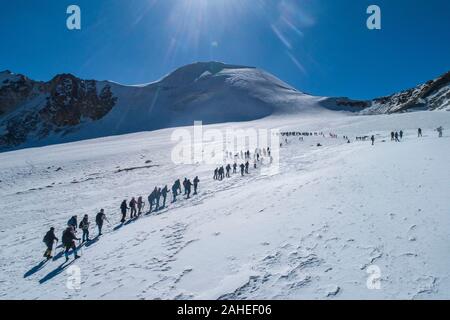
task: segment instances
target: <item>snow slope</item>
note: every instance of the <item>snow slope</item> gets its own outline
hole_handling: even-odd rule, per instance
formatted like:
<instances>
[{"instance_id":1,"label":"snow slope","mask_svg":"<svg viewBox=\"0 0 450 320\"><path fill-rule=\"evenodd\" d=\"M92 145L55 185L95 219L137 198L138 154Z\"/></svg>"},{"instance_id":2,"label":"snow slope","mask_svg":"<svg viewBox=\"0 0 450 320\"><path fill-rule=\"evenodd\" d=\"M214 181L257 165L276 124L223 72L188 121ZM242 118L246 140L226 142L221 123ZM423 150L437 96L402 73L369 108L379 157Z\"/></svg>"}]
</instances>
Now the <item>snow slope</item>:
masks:
<instances>
[{"instance_id":1,"label":"snow slope","mask_svg":"<svg viewBox=\"0 0 450 320\"><path fill-rule=\"evenodd\" d=\"M255 121L229 124L235 128L276 128L290 130L331 132L352 137L375 134L378 140L373 148L368 141L347 143L341 138L306 137L303 143L291 137L288 145L281 147L280 174L267 177L254 170L244 178L235 176L222 182L212 180L212 168L206 164L175 165L170 160L172 130L169 129L0 153L0 298L33 299L259 299L361 299L413 299L450 299L450 247L449 182L450 138L448 131L441 140L433 130L438 126L450 127L450 113L437 111L390 115L358 116L338 113L274 116ZM71 290L66 285L71 277L61 265L65 258L58 255L56 260L42 266L43 236L50 226L55 226L59 235L71 214L89 214L91 219L100 208L104 208L111 223L103 236L82 249L82 258L72 265L81 269L81 290ZM123 199L141 195L146 197L155 185L171 184L176 178L200 176L200 194L189 200L181 200L156 214L146 215L134 222L120 226L118 206ZM368 272L376 265L381 273L381 290L371 290L367 288ZM402 129L407 133L402 143L384 142L390 131ZM424 138L416 139L417 127L423 127ZM219 124L206 127L224 130L230 125ZM92 225L91 232L95 237L96 231ZM324 147L315 147L319 141Z\"/></svg>"}]
</instances>

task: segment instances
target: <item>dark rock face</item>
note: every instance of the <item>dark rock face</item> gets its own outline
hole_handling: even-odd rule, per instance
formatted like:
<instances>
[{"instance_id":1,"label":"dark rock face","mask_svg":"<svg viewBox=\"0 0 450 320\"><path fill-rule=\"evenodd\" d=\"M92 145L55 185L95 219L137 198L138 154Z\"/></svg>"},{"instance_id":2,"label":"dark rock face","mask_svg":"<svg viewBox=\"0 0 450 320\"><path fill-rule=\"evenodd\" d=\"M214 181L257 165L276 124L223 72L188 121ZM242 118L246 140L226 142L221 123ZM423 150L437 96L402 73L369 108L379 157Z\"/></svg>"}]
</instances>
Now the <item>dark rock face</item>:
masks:
<instances>
[{"instance_id":1,"label":"dark rock face","mask_svg":"<svg viewBox=\"0 0 450 320\"><path fill-rule=\"evenodd\" d=\"M50 82L49 89L49 95L45 107L38 112L41 118L57 127L74 126L80 124L82 118L88 118L92 120L99 120L109 112L116 103L116 98L112 97L111 87L105 86L98 94L96 82L91 80L87 81L80 80L71 75L59 75Z\"/></svg>"},{"instance_id":2,"label":"dark rock face","mask_svg":"<svg viewBox=\"0 0 450 320\"><path fill-rule=\"evenodd\" d=\"M6 114L11 111L17 106L34 96L38 95L41 89L42 84L31 80L22 75L18 75L14 77L6 77L0 84L0 115ZM10 71L6 71L2 73L6 75L11 75Z\"/></svg>"},{"instance_id":3,"label":"dark rock face","mask_svg":"<svg viewBox=\"0 0 450 320\"><path fill-rule=\"evenodd\" d=\"M96 121L105 116L116 104L117 98L113 96L110 85L101 85L97 82L92 80L81 80L70 74L63 74L57 76L48 82L37 82L20 75L16 75L6 78L0 86L0 135L0 150L19 145L25 142L32 135L39 140L53 133L59 133L63 134L67 131L85 121Z\"/></svg>"}]
</instances>

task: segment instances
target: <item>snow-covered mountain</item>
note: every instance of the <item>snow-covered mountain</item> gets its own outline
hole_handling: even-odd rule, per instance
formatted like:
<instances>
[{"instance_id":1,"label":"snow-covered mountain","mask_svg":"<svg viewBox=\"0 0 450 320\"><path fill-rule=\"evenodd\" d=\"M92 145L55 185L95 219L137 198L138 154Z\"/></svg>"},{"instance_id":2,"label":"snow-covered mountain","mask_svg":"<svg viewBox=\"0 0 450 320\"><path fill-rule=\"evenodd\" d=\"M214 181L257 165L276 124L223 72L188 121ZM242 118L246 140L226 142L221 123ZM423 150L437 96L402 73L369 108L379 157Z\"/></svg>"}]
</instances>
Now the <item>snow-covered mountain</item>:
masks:
<instances>
[{"instance_id":1,"label":"snow-covered mountain","mask_svg":"<svg viewBox=\"0 0 450 320\"><path fill-rule=\"evenodd\" d=\"M136 132L153 130L191 124L196 120L201 120L206 124L254 120L275 114L298 113L314 113L332 110L372 113L389 113L402 111L418 107L444 110L449 108L449 74L416 88L392 96L371 101L356 101L345 98L335 98L315 97L300 92L267 72L251 67L228 65L217 62L207 62L188 65L176 70L159 81L145 85L135 86L127 86L108 81L83 80L69 74L58 75L48 82L35 81L24 76L5 71L0 73L0 151L4 150L57 143Z\"/></svg>"},{"instance_id":2,"label":"snow-covered mountain","mask_svg":"<svg viewBox=\"0 0 450 320\"><path fill-rule=\"evenodd\" d=\"M397 93L390 96L375 99L369 103L368 107L363 110L362 113L367 114L372 114L393 113L414 110L450 110L450 71L445 74L433 80L427 82L414 88Z\"/></svg>"}]
</instances>

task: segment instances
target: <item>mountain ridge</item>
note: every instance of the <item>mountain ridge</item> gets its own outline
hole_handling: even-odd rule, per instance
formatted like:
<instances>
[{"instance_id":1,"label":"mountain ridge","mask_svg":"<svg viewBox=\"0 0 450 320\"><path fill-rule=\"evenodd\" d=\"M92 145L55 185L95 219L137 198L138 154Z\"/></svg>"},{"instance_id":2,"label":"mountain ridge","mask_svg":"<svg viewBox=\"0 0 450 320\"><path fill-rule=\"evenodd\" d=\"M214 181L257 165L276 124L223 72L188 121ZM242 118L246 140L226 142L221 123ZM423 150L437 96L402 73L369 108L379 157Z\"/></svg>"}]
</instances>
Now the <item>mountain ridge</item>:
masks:
<instances>
[{"instance_id":1,"label":"mountain ridge","mask_svg":"<svg viewBox=\"0 0 450 320\"><path fill-rule=\"evenodd\" d=\"M255 120L275 114L298 113L313 113L329 111L346 111L367 114L394 113L415 110L450 110L450 72L416 87L392 95L371 100L355 100L347 98L322 97L305 94L267 72L254 67L224 64L220 62L197 62L177 69L157 81L140 85L125 85L111 81L83 80L70 73L57 74L50 81L37 81L20 74L15 74L8 70L0 72L0 151L114 135L188 125L197 120L202 120L206 124Z\"/></svg>"}]
</instances>

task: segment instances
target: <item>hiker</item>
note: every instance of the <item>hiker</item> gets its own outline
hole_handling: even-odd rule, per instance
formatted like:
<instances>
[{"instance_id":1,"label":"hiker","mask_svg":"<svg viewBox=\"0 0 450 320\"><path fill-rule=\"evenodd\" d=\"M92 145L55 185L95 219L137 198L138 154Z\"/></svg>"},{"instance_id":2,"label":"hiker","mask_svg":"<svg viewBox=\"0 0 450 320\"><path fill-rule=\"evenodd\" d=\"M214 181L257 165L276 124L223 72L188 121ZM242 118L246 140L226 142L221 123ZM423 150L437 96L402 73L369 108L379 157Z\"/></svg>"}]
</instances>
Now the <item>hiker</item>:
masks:
<instances>
[{"instance_id":1,"label":"hiker","mask_svg":"<svg viewBox=\"0 0 450 320\"><path fill-rule=\"evenodd\" d=\"M395 140L396 142L400 142L399 137L399 136L398 132L395 132L395 136L394 134L395 138Z\"/></svg>"},{"instance_id":2,"label":"hiker","mask_svg":"<svg viewBox=\"0 0 450 320\"><path fill-rule=\"evenodd\" d=\"M149 195L148 199L150 208L149 211L151 214L153 207L154 203L155 204L156 197L158 190L156 186L150 195Z\"/></svg>"},{"instance_id":3,"label":"hiker","mask_svg":"<svg viewBox=\"0 0 450 320\"><path fill-rule=\"evenodd\" d=\"M395 139L395 133L393 132L391 132L391 141L394 141Z\"/></svg>"},{"instance_id":4,"label":"hiker","mask_svg":"<svg viewBox=\"0 0 450 320\"><path fill-rule=\"evenodd\" d=\"M156 210L157 212L160 208L160 204L159 206L161 194L161 188L158 188L156 191L155 197L156 201Z\"/></svg>"},{"instance_id":5,"label":"hiker","mask_svg":"<svg viewBox=\"0 0 450 320\"><path fill-rule=\"evenodd\" d=\"M255 159L254 162L254 169L257 169L257 163Z\"/></svg>"},{"instance_id":6,"label":"hiker","mask_svg":"<svg viewBox=\"0 0 450 320\"><path fill-rule=\"evenodd\" d=\"M124 201L122 202L120 207L122 216L121 222L124 223L125 221L127 210L128 209L126 200L122 200Z\"/></svg>"},{"instance_id":7,"label":"hiker","mask_svg":"<svg viewBox=\"0 0 450 320\"><path fill-rule=\"evenodd\" d=\"M418 128L418 137L422 137L422 129L420 128Z\"/></svg>"},{"instance_id":8,"label":"hiker","mask_svg":"<svg viewBox=\"0 0 450 320\"><path fill-rule=\"evenodd\" d=\"M187 183L188 181L186 177L183 182L184 191L184 195L188 194L187 193Z\"/></svg>"},{"instance_id":9,"label":"hiker","mask_svg":"<svg viewBox=\"0 0 450 320\"><path fill-rule=\"evenodd\" d=\"M443 127L441 126L436 129L436 130L439 134L439 138L443 137Z\"/></svg>"},{"instance_id":10,"label":"hiker","mask_svg":"<svg viewBox=\"0 0 450 320\"><path fill-rule=\"evenodd\" d=\"M104 220L108 221L104 212L104 209L101 209L100 212L97 213L95 220L98 228L99 234L98 234L99 236L102 235L102 229L104 221Z\"/></svg>"},{"instance_id":11,"label":"hiker","mask_svg":"<svg viewBox=\"0 0 450 320\"><path fill-rule=\"evenodd\" d=\"M177 185L175 182L172 187L172 191L173 197L172 203L176 202L177 190Z\"/></svg>"},{"instance_id":12,"label":"hiker","mask_svg":"<svg viewBox=\"0 0 450 320\"><path fill-rule=\"evenodd\" d=\"M165 186L161 191L161 195L163 198L163 203L162 208L165 208L167 195L169 192L168 186L166 184Z\"/></svg>"},{"instance_id":13,"label":"hiker","mask_svg":"<svg viewBox=\"0 0 450 320\"><path fill-rule=\"evenodd\" d=\"M74 259L76 259L80 258L77 254L77 248L75 243L75 239L76 240L80 241L81 239L76 237L74 229L72 226L68 226L66 230L63 232L62 241L64 248L65 246L65 252L64 252L66 259L66 263L69 259L69 253L70 249L73 249L74 255Z\"/></svg>"},{"instance_id":14,"label":"hiker","mask_svg":"<svg viewBox=\"0 0 450 320\"><path fill-rule=\"evenodd\" d=\"M89 224L90 224L88 220L88 215L86 214L83 219L80 223L79 228L83 231L82 238L82 243L89 241L91 241L89 238Z\"/></svg>"},{"instance_id":15,"label":"hiker","mask_svg":"<svg viewBox=\"0 0 450 320\"><path fill-rule=\"evenodd\" d=\"M399 133L400 139L404 138L403 137L403 133L402 129Z\"/></svg>"},{"instance_id":16,"label":"hiker","mask_svg":"<svg viewBox=\"0 0 450 320\"><path fill-rule=\"evenodd\" d=\"M373 146L375 142L375 136L373 135L371 136L372 146Z\"/></svg>"},{"instance_id":17,"label":"hiker","mask_svg":"<svg viewBox=\"0 0 450 320\"><path fill-rule=\"evenodd\" d=\"M187 180L186 183L186 191L187 199L191 198L190 197L192 182L189 180Z\"/></svg>"},{"instance_id":18,"label":"hiker","mask_svg":"<svg viewBox=\"0 0 450 320\"><path fill-rule=\"evenodd\" d=\"M222 165L219 169L218 176L219 174L219 180L222 181L224 177L224 169Z\"/></svg>"},{"instance_id":19,"label":"hiker","mask_svg":"<svg viewBox=\"0 0 450 320\"><path fill-rule=\"evenodd\" d=\"M229 164L227 164L226 169L226 177L229 178L230 178L231 165Z\"/></svg>"},{"instance_id":20,"label":"hiker","mask_svg":"<svg viewBox=\"0 0 450 320\"><path fill-rule=\"evenodd\" d=\"M178 194L181 194L182 192L180 179L179 179L175 181L177 189L178 190Z\"/></svg>"},{"instance_id":21,"label":"hiker","mask_svg":"<svg viewBox=\"0 0 450 320\"><path fill-rule=\"evenodd\" d=\"M139 196L137 201L138 215L140 216L142 212L143 207L144 209L145 204L142 198L142 196Z\"/></svg>"},{"instance_id":22,"label":"hiker","mask_svg":"<svg viewBox=\"0 0 450 320\"><path fill-rule=\"evenodd\" d=\"M243 164L240 165L241 172L241 176L244 176L245 165Z\"/></svg>"},{"instance_id":23,"label":"hiker","mask_svg":"<svg viewBox=\"0 0 450 320\"><path fill-rule=\"evenodd\" d=\"M245 173L248 174L249 174L249 164L248 160L245 164Z\"/></svg>"},{"instance_id":24,"label":"hiker","mask_svg":"<svg viewBox=\"0 0 450 320\"><path fill-rule=\"evenodd\" d=\"M137 212L136 207L137 203L134 197L133 196L129 203L130 211L130 219L132 219L137 216Z\"/></svg>"},{"instance_id":25,"label":"hiker","mask_svg":"<svg viewBox=\"0 0 450 320\"><path fill-rule=\"evenodd\" d=\"M72 226L74 228L74 232L76 232L78 224L77 221L77 215L73 215L75 216L72 216L69 220L67 224L68 226Z\"/></svg>"},{"instance_id":26,"label":"hiker","mask_svg":"<svg viewBox=\"0 0 450 320\"><path fill-rule=\"evenodd\" d=\"M52 253L53 245L55 241L57 242L59 241L57 237L55 236L54 231L55 230L54 227L51 227L49 231L46 234L43 239L43 242L46 244L47 248L44 254L44 257L48 258L46 259L48 260L53 258Z\"/></svg>"},{"instance_id":27,"label":"hiker","mask_svg":"<svg viewBox=\"0 0 450 320\"><path fill-rule=\"evenodd\" d=\"M215 167L214 174L214 180L218 180L218 170L220 169L216 168Z\"/></svg>"},{"instance_id":28,"label":"hiker","mask_svg":"<svg viewBox=\"0 0 450 320\"><path fill-rule=\"evenodd\" d=\"M198 185L200 181L198 177L199 176L196 176L193 181L194 185L193 183L194 187L194 195L198 195L197 194Z\"/></svg>"},{"instance_id":29,"label":"hiker","mask_svg":"<svg viewBox=\"0 0 450 320\"><path fill-rule=\"evenodd\" d=\"M236 161L233 165L233 174L236 174L237 172L237 165Z\"/></svg>"}]
</instances>

